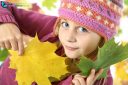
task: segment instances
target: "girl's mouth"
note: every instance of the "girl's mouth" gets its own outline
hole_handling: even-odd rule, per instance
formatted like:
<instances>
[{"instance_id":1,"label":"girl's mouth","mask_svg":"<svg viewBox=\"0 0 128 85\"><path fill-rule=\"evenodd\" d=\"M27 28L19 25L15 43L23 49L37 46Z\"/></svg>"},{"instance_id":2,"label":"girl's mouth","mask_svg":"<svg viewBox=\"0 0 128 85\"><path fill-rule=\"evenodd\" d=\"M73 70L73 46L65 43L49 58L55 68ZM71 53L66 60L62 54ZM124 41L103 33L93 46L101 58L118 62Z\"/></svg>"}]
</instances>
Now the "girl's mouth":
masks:
<instances>
[{"instance_id":1,"label":"girl's mouth","mask_svg":"<svg viewBox=\"0 0 128 85\"><path fill-rule=\"evenodd\" d=\"M65 47L67 50L74 51L78 49L77 47L73 47L65 45Z\"/></svg>"}]
</instances>

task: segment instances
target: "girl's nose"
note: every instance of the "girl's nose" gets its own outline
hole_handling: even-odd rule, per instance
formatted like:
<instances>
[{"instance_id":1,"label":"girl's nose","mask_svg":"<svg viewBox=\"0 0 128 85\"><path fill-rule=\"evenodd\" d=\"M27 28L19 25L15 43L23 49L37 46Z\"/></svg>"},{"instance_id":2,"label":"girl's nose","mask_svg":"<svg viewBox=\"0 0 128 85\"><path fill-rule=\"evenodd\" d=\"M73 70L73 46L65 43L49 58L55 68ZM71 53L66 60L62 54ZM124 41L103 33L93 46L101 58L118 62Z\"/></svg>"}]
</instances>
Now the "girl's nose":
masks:
<instances>
[{"instance_id":1,"label":"girl's nose","mask_svg":"<svg viewBox=\"0 0 128 85\"><path fill-rule=\"evenodd\" d=\"M69 31L69 34L68 32L66 38L68 42L76 42L76 35L74 31Z\"/></svg>"}]
</instances>

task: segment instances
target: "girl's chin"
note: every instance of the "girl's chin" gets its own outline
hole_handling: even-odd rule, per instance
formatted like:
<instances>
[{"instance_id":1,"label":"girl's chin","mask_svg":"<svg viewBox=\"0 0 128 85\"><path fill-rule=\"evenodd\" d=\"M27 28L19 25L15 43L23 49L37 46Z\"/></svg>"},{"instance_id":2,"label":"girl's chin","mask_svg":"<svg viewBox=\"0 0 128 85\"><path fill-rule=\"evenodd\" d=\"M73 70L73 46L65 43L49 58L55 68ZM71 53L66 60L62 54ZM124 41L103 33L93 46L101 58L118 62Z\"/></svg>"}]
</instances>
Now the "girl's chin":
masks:
<instances>
[{"instance_id":1,"label":"girl's chin","mask_svg":"<svg viewBox=\"0 0 128 85\"><path fill-rule=\"evenodd\" d=\"M65 53L68 58L75 59L80 57L79 54L78 50L72 51L68 51L70 50L65 49Z\"/></svg>"},{"instance_id":2,"label":"girl's chin","mask_svg":"<svg viewBox=\"0 0 128 85\"><path fill-rule=\"evenodd\" d=\"M77 57L68 57L67 55L68 58L73 59L77 59Z\"/></svg>"},{"instance_id":3,"label":"girl's chin","mask_svg":"<svg viewBox=\"0 0 128 85\"><path fill-rule=\"evenodd\" d=\"M66 54L67 57L73 59L79 58L80 57L72 54Z\"/></svg>"}]
</instances>

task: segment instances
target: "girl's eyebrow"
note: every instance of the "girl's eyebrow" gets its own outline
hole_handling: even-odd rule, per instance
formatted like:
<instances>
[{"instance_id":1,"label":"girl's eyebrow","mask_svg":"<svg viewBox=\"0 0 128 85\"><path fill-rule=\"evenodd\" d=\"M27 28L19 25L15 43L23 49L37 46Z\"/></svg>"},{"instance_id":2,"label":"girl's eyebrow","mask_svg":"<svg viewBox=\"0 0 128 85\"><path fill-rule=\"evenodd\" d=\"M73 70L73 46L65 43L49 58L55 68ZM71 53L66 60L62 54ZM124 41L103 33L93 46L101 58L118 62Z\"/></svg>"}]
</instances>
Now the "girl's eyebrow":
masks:
<instances>
[{"instance_id":1,"label":"girl's eyebrow","mask_svg":"<svg viewBox=\"0 0 128 85\"><path fill-rule=\"evenodd\" d=\"M61 19L61 23L63 21L69 22L65 19Z\"/></svg>"}]
</instances>

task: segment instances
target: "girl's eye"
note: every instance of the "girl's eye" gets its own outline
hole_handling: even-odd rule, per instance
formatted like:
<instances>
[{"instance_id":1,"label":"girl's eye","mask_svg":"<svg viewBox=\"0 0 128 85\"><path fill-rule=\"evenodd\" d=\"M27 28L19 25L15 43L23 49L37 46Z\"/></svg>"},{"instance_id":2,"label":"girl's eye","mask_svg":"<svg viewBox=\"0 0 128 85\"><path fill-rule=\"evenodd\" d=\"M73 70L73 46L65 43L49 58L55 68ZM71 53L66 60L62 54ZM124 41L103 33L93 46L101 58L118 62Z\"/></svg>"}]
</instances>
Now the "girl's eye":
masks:
<instances>
[{"instance_id":1,"label":"girl's eye","mask_svg":"<svg viewBox=\"0 0 128 85\"><path fill-rule=\"evenodd\" d=\"M88 30L87 29L83 27L80 27L78 28L80 32L88 32Z\"/></svg>"},{"instance_id":2,"label":"girl's eye","mask_svg":"<svg viewBox=\"0 0 128 85\"><path fill-rule=\"evenodd\" d=\"M70 25L66 22L62 22L61 24L63 28L68 28L69 26Z\"/></svg>"}]
</instances>

